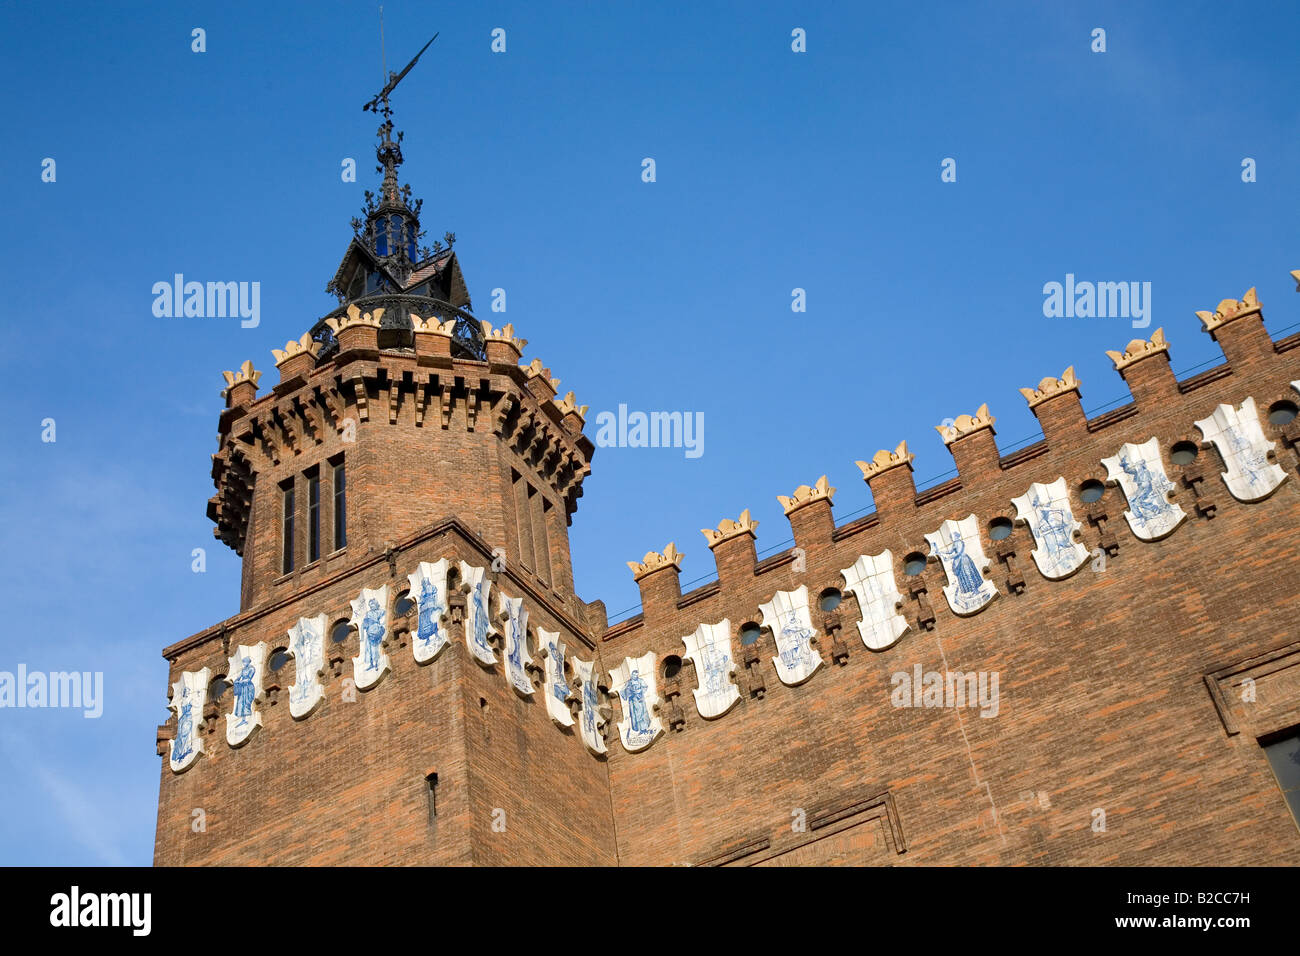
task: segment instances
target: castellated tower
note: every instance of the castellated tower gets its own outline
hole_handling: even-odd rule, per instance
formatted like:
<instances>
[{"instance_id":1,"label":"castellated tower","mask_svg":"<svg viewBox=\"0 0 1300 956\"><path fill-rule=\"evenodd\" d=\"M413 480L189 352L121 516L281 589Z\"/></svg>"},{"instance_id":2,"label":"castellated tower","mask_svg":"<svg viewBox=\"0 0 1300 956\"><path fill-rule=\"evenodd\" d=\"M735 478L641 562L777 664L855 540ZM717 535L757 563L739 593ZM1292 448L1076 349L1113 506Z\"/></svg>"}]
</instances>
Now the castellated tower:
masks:
<instances>
[{"instance_id":1,"label":"castellated tower","mask_svg":"<svg viewBox=\"0 0 1300 956\"><path fill-rule=\"evenodd\" d=\"M280 380L264 394L251 361L227 374L210 512L217 536L244 557L239 614L166 648L172 715L156 735L162 761L155 861L160 864L359 863L638 865L935 864L1284 864L1300 853L1300 640L1294 614L1300 587L1300 334L1272 341L1254 289L1197 315L1223 352L1224 362L1179 381L1162 328L1109 354L1133 401L1088 418L1073 366L1020 390L1042 427L1043 439L1003 455L989 404L939 427L957 476L918 491L906 441L859 462L875 510L838 525L826 477L779 496L795 546L757 560L757 524L742 507L703 534L719 576L683 595L675 543L628 563L642 594L642 613L609 627L602 604L576 598L566 532L593 454L580 407L513 333L475 318L452 246L418 249L420 208L397 183L401 141L384 122L378 154L385 175L330 285L339 307L274 354Z\"/></svg>"},{"instance_id":2,"label":"castellated tower","mask_svg":"<svg viewBox=\"0 0 1300 956\"><path fill-rule=\"evenodd\" d=\"M575 657L592 659L605 614L575 598L567 531L594 448L583 432L585 411L538 360L521 366L522 339L475 316L452 248L417 249L419 207L396 182L401 150L384 122L378 153L385 177L329 286L341 304L299 339L274 350L279 382L259 396L260 372L249 362L227 374L210 512L215 535L243 557L240 613L168 648L175 713L158 734L163 770L155 860L158 864L614 862L606 767L554 726L549 710L502 678L503 669L524 686L550 662L538 635ZM575 700L555 698L553 680L547 686L568 719Z\"/></svg>"}]
</instances>

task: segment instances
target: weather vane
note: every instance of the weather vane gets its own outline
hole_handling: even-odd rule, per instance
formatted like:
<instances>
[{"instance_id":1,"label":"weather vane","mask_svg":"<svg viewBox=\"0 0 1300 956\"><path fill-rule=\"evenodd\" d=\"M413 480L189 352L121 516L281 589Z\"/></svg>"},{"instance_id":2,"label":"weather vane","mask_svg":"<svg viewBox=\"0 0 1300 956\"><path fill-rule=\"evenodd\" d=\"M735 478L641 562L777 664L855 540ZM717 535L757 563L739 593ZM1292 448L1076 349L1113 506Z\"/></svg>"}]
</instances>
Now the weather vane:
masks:
<instances>
[{"instance_id":1,"label":"weather vane","mask_svg":"<svg viewBox=\"0 0 1300 956\"><path fill-rule=\"evenodd\" d=\"M391 110L389 104L389 95L413 67L439 34L436 32L433 36L406 66L400 73L388 73L388 82L380 92L370 101L363 106L363 110L379 113L386 119L391 118ZM380 9L381 33L381 70L383 67L383 30L382 5ZM382 108L378 105L382 102Z\"/></svg>"}]
</instances>

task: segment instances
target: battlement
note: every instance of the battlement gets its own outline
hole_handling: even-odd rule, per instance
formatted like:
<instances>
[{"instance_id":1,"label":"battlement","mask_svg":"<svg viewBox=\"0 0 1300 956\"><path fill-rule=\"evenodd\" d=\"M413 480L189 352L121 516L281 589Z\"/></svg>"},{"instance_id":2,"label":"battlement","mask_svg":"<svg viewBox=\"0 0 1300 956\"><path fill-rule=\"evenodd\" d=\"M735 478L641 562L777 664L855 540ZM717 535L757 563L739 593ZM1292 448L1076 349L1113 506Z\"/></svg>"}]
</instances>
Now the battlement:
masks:
<instances>
[{"instance_id":1,"label":"battlement","mask_svg":"<svg viewBox=\"0 0 1300 956\"><path fill-rule=\"evenodd\" d=\"M410 311L409 345L382 347L386 309L364 311L353 305L323 321L332 337L323 342L307 334L272 351L280 381L259 398L259 373L248 360L237 372L224 372L226 407L219 420L219 448L211 463L216 492L207 506L216 537L246 558L245 605L268 597L276 580L274 520L268 497L279 484L350 459L364 479L365 496L354 509L359 519L347 543L372 551L444 514L478 515L483 532L556 587L573 590L565 529L575 513L595 447L584 430L586 407L577 404L572 392L557 400L557 381L538 359L520 365L524 341L510 325L498 329L482 322L483 359L458 346L464 315L426 319ZM486 512L463 480L467 459L502 475L498 504ZM422 494L398 496L407 469L419 477ZM264 489L262 511L254 507L254 488ZM256 533L261 545L246 555L247 541ZM562 517L562 525L552 526L551 511Z\"/></svg>"},{"instance_id":2,"label":"battlement","mask_svg":"<svg viewBox=\"0 0 1300 956\"><path fill-rule=\"evenodd\" d=\"M1209 521L1229 507L1255 507L1290 479L1295 484L1300 419L1293 419L1300 382L1300 335L1275 342L1266 334L1254 289L1238 300L1224 300L1214 314L1199 313L1204 329L1223 347L1226 363L1179 382L1171 370L1163 328L1108 354L1133 395L1133 402L1089 419L1081 405L1081 384L1072 366L1020 391L1042 427L1044 439L1006 455L1000 453L988 404L937 427L957 467L957 477L918 494L906 441L857 463L874 499L874 510L842 526L833 521L833 489L825 478L778 497L789 523L795 547L759 561L750 513L704 532L718 575L683 596L679 580L682 555L670 544L671 560L652 553L633 567L642 598L642 613L608 628L600 641L608 664L624 658L672 663L657 701L671 731L685 730L693 723L676 699L693 686L697 697L709 690L698 662L693 673L684 666L696 628L722 621L729 633L713 635L728 663L725 684L738 686L741 696L760 701L772 683L769 660L782 683L797 688L823 664L845 664L855 652L884 653L906 634L951 629L976 615L1034 613L1024 605L999 610L995 598L1049 599L1046 588L1066 588L1081 569L1145 546L1159 547L1187 521ZM855 624L862 644L847 635Z\"/></svg>"}]
</instances>

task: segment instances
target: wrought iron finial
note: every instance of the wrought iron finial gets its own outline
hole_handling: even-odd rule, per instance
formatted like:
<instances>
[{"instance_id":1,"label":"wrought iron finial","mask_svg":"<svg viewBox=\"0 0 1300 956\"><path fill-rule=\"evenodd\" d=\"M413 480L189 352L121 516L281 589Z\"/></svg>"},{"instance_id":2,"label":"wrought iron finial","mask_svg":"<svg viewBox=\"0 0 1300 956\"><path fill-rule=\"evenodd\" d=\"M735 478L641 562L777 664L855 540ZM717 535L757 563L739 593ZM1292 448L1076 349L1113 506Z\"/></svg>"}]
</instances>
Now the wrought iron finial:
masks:
<instances>
[{"instance_id":1,"label":"wrought iron finial","mask_svg":"<svg viewBox=\"0 0 1300 956\"><path fill-rule=\"evenodd\" d=\"M390 73L388 82L378 95L363 106L363 110L379 113L388 121L391 116L391 110L389 102L389 96L398 84L413 67L439 34L436 32L433 36L400 73Z\"/></svg>"}]
</instances>

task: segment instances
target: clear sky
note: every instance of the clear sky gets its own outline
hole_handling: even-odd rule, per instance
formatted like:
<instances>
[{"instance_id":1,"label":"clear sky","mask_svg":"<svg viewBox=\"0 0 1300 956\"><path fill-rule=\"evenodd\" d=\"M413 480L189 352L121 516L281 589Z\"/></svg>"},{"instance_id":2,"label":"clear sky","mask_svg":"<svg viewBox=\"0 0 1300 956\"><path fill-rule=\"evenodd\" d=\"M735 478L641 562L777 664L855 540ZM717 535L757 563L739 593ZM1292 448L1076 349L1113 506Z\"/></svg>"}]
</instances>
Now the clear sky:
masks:
<instances>
[{"instance_id":1,"label":"clear sky","mask_svg":"<svg viewBox=\"0 0 1300 956\"><path fill-rule=\"evenodd\" d=\"M682 582L711 578L714 566L700 531L748 507L759 521L759 552L785 546L791 534L775 497L828 474L839 522L872 504L854 461L907 438L921 487L953 467L933 425L989 402L1003 450L1038 433L1018 388L1075 365L1087 410L1128 399L1104 352L1163 325L1180 373L1221 357L1193 314L1256 285L1273 334L1300 323L1300 303L1287 272L1300 266L1296 3L1124 3L438 4L385 2L387 66L398 70L436 29L440 37L392 98L412 183L431 237L451 229L477 312L490 319L491 289L507 290L507 318L591 414L618 408L704 413L703 455L688 459L682 449L599 448L571 532L579 593L619 613L639 600L625 561L674 541L685 554ZM0 13L5 132L0 150L0 264L7 293L0 346L0 570L7 624L0 633L0 671L103 671L103 712L0 709L0 863L149 863L160 767L153 736L167 716L164 647L238 611L239 559L214 539L206 513L223 371L249 358L276 381L270 350L301 334L334 303L325 293L373 175L374 117L359 108L381 87L377 3L6 3ZM261 282L261 322L153 316L151 287L178 272L196 280ZM1151 283L1151 327L1135 331L1127 318L1045 318L1043 285L1076 279ZM491 30L506 30L506 53L491 52ZM193 28L206 30L206 53L191 52ZM793 29L806 30L807 53L791 51ZM346 157L357 159L358 182L341 179ZM197 547L207 549L206 573L190 570ZM793 289L805 289L807 312L791 311ZM940 181L944 159L956 160L956 182ZM656 182L641 181L644 158L655 159ZM1254 159L1257 182L1242 182L1243 159ZM56 181L42 182L43 159L55 159ZM54 419L56 442L42 442L43 420ZM1105 29L1106 52L1092 52L1096 27Z\"/></svg>"}]
</instances>

